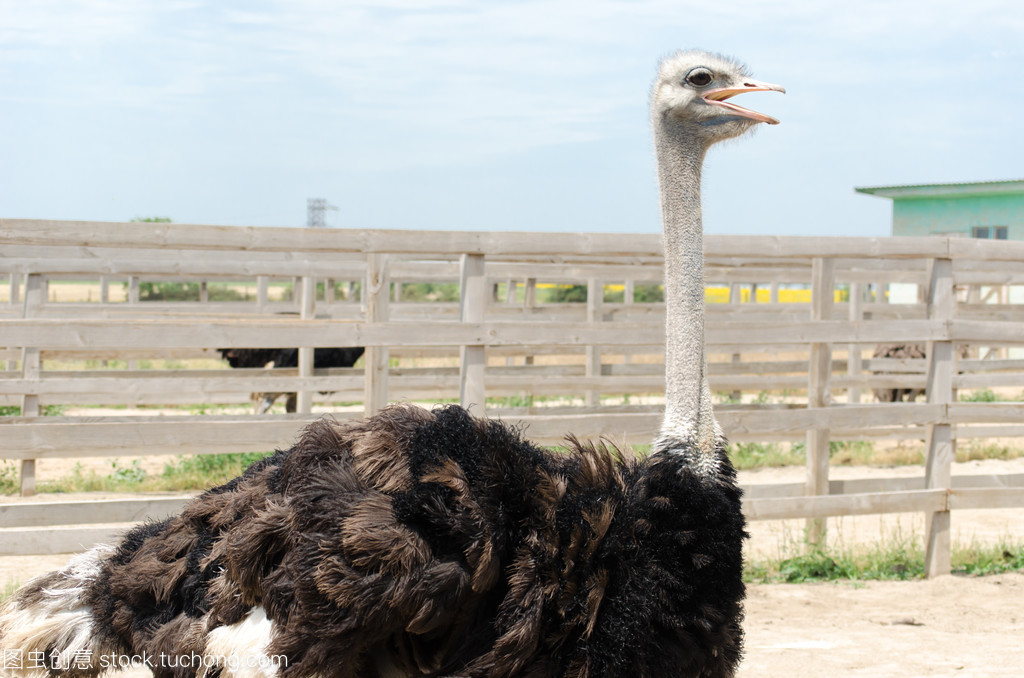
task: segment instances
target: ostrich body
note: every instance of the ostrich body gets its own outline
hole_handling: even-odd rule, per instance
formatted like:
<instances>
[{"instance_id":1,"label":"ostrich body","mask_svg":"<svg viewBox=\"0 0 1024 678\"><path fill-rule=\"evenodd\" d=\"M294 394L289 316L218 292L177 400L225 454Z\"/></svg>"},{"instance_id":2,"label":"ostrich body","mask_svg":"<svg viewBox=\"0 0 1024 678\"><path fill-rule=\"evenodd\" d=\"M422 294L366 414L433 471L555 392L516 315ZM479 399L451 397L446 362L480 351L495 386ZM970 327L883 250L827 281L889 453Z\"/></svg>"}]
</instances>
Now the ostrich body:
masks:
<instances>
[{"instance_id":1,"label":"ostrich body","mask_svg":"<svg viewBox=\"0 0 1024 678\"><path fill-rule=\"evenodd\" d=\"M192 675L378 677L418 676L539 677L725 677L734 675L742 649L742 542L746 534L738 487L711 409L703 359L703 293L699 195L700 162L708 145L773 119L723 101L734 93L782 88L752 81L740 65L705 52L682 52L664 61L654 89L652 105L665 228L667 329L665 422L652 455L644 460L567 437L568 454L546 451L524 440L517 429L449 405L429 412L411 405L395 405L368 419L343 423L323 419L307 428L297 445L254 464L241 476L194 499L179 516L133 529L117 547L99 547L20 589L0 616L3 647L44 654L58 673L85 678L103 670L102 658L147 654L157 678Z\"/></svg>"},{"instance_id":2,"label":"ostrich body","mask_svg":"<svg viewBox=\"0 0 1024 678\"><path fill-rule=\"evenodd\" d=\"M293 368L298 366L298 348L276 349L243 349L218 349L222 356L232 368L247 368L271 366L277 368ZM365 351L363 347L349 347L345 348L314 348L314 368L348 368L353 366ZM286 395L286 412L295 413L297 408L297 393L255 393L252 397L256 404L256 414L266 413L278 398Z\"/></svg>"},{"instance_id":3,"label":"ostrich body","mask_svg":"<svg viewBox=\"0 0 1024 678\"><path fill-rule=\"evenodd\" d=\"M872 354L872 358L915 359L925 359L927 355L925 346L920 344L895 343L897 344L883 344L876 347ZM898 388L890 389L874 389L874 396L878 402L913 402L920 396L925 394L925 389ZM883 374L885 372L875 372Z\"/></svg>"},{"instance_id":4,"label":"ostrich body","mask_svg":"<svg viewBox=\"0 0 1024 678\"><path fill-rule=\"evenodd\" d=\"M922 344L899 343L877 345L871 357L876 358L923 360L927 358L927 347ZM890 389L874 389L873 393L878 402L915 402L917 398L926 394L926 389L920 388L892 388ZM957 355L961 359L966 359L970 357L970 345L963 344L958 347ZM874 371L873 374L891 374L891 372L881 371Z\"/></svg>"}]
</instances>

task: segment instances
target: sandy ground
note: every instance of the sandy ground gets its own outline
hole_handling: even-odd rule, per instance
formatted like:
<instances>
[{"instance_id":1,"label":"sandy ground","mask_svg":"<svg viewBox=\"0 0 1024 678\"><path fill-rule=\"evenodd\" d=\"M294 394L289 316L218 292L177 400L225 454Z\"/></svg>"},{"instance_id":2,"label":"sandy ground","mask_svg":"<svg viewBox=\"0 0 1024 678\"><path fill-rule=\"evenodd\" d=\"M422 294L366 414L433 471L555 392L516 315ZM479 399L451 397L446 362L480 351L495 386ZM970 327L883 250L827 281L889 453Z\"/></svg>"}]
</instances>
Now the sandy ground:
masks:
<instances>
[{"instance_id":1,"label":"sandy ground","mask_svg":"<svg viewBox=\"0 0 1024 678\"><path fill-rule=\"evenodd\" d=\"M956 676L975 678L1024 676L1024 575L1009 574L982 578L942 577L933 580L908 582L871 582L861 585L839 584L759 585L750 587L747 608L747 653L739 674L741 678L853 676L889 677Z\"/></svg>"},{"instance_id":2,"label":"sandy ground","mask_svg":"<svg viewBox=\"0 0 1024 678\"><path fill-rule=\"evenodd\" d=\"M750 585L747 607L747 653L739 674L740 678L839 676L967 676L972 678L1024 676L1024 574L1010 574L986 577L943 577L928 581ZM849 518L829 521L829 539L835 544L862 543L910 535L922 529L923 520L919 514ZM953 514L955 539L964 542L1024 537L1024 510L1004 511L961 511ZM751 524L752 539L747 547L752 557L777 553L799 539L802 521L765 521ZM0 584L20 582L64 564L68 555L0 557ZM971 462L957 465L954 473L1024 473L1024 460ZM832 476L838 478L920 475L921 468L837 467ZM802 478L803 469L785 468L741 473L742 483L796 482Z\"/></svg>"}]
</instances>

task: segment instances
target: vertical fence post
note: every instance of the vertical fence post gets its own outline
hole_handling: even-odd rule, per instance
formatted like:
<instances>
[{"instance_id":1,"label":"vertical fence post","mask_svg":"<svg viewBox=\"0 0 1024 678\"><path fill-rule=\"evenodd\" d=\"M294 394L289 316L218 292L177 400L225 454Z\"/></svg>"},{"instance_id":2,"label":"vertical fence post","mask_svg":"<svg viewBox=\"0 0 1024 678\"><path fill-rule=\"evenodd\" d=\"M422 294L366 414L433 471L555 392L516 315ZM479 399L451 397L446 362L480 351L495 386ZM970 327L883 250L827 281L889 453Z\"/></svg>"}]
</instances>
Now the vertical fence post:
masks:
<instances>
[{"instance_id":1,"label":"vertical fence post","mask_svg":"<svg viewBox=\"0 0 1024 678\"><path fill-rule=\"evenodd\" d=\"M933 423L928 426L925 485L927 489L949 489L951 485L951 473L955 452L951 425L947 423ZM928 351L927 396L929 403L949 405L952 401L955 356L951 339L931 342ZM951 567L950 511L946 510L929 514L927 518L926 575L931 577L950 573ZM954 314L955 304L951 259L937 259L932 262L928 298L928 314L930 319L944 321L947 329Z\"/></svg>"},{"instance_id":2,"label":"vertical fence post","mask_svg":"<svg viewBox=\"0 0 1024 678\"><path fill-rule=\"evenodd\" d=\"M12 272L9 276L9 303L12 309L20 302L20 287L23 275ZM17 360L12 358L8 359L6 369L13 372L17 366Z\"/></svg>"},{"instance_id":3,"label":"vertical fence post","mask_svg":"<svg viewBox=\"0 0 1024 678\"><path fill-rule=\"evenodd\" d=\"M829 495L829 454L830 432L827 427L822 426L806 431L806 452L807 476L806 495ZM808 397L808 409L827 408L831 401L830 387L831 369L831 345L827 343L812 343L810 347ZM815 258L812 263L812 286L811 317L812 321L826 321L830 319L834 300L835 268L833 259ZM807 542L812 545L823 544L827 523L825 518L807 520Z\"/></svg>"},{"instance_id":4,"label":"vertical fence post","mask_svg":"<svg viewBox=\"0 0 1024 678\"><path fill-rule=\"evenodd\" d=\"M315 317L316 281L312 276L303 276L301 283L301 319L310 320ZM313 373L315 349L310 347L298 347L298 374L300 378L307 378L312 377ZM296 412L307 414L312 411L313 391L308 389L300 389L297 394Z\"/></svg>"},{"instance_id":5,"label":"vertical fence post","mask_svg":"<svg viewBox=\"0 0 1024 678\"><path fill-rule=\"evenodd\" d=\"M129 276L128 304L136 304L140 303L140 276Z\"/></svg>"},{"instance_id":6,"label":"vertical fence post","mask_svg":"<svg viewBox=\"0 0 1024 678\"><path fill-rule=\"evenodd\" d=\"M257 276L257 304L258 308L261 312L265 310L268 304L269 280L268 276Z\"/></svg>"},{"instance_id":7,"label":"vertical fence post","mask_svg":"<svg viewBox=\"0 0 1024 678\"><path fill-rule=\"evenodd\" d=\"M635 280L631 278L624 281L624 288L623 303L628 306L629 306L635 303ZM624 364L631 364L633 355L628 347L622 347L622 359Z\"/></svg>"},{"instance_id":8,"label":"vertical fence post","mask_svg":"<svg viewBox=\"0 0 1024 678\"><path fill-rule=\"evenodd\" d=\"M367 257L367 269L362 291L363 297L365 322L370 323L385 322L388 318L390 285L387 256L379 253L369 253ZM388 400L388 386L389 348L380 346L367 346L365 351L364 408L366 416L374 414L384 407Z\"/></svg>"},{"instance_id":9,"label":"vertical fence post","mask_svg":"<svg viewBox=\"0 0 1024 678\"><path fill-rule=\"evenodd\" d=\"M510 277L506 279L506 287L505 304L510 307L516 303L517 281ZM507 355L505 362L506 366L513 366L515 363L515 357L511 355Z\"/></svg>"},{"instance_id":10,"label":"vertical fence post","mask_svg":"<svg viewBox=\"0 0 1024 678\"><path fill-rule=\"evenodd\" d=\"M460 263L460 321L464 323L479 323L484 321L488 294L486 283L484 254L463 254ZM477 413L482 417L486 412L486 390L485 386L486 348L480 344L460 347L460 402L463 407L474 405L480 408Z\"/></svg>"},{"instance_id":11,"label":"vertical fence post","mask_svg":"<svg viewBox=\"0 0 1024 678\"><path fill-rule=\"evenodd\" d=\"M848 319L852 322L858 322L863 320L863 287L861 282L851 282L849 289ZM847 376L860 378L863 372L862 355L862 346L851 342L848 346L847 365ZM861 402L862 390L859 385L848 388L847 393L847 402L852 404Z\"/></svg>"},{"instance_id":12,"label":"vertical fence post","mask_svg":"<svg viewBox=\"0 0 1024 678\"><path fill-rule=\"evenodd\" d=\"M46 289L42 274L31 274L27 276L22 316L26 318L37 317L45 300ZM40 348L36 347L22 347L22 379L37 381L41 378ZM21 460L20 489L21 496L31 496L35 494L35 484L36 466L34 458ZM39 396L34 394L24 394L21 400L21 417L38 417L40 413Z\"/></svg>"},{"instance_id":13,"label":"vertical fence post","mask_svg":"<svg viewBox=\"0 0 1024 678\"><path fill-rule=\"evenodd\" d=\"M129 304L139 304L141 301L141 281L140 276L135 275L129 277L129 281L128 296L127 300ZM128 370L136 370L138 366L138 361L132 357L127 360L127 366Z\"/></svg>"},{"instance_id":14,"label":"vertical fence post","mask_svg":"<svg viewBox=\"0 0 1024 678\"><path fill-rule=\"evenodd\" d=\"M532 314L536 304L536 278L526 278L524 285L524 307L527 315ZM532 365L534 362L534 358L531 354L524 356L524 365Z\"/></svg>"},{"instance_id":15,"label":"vertical fence post","mask_svg":"<svg viewBox=\"0 0 1024 678\"><path fill-rule=\"evenodd\" d=\"M12 306L20 302L20 287L22 276L16 273L10 273L9 278L9 302Z\"/></svg>"},{"instance_id":16,"label":"vertical fence post","mask_svg":"<svg viewBox=\"0 0 1024 678\"><path fill-rule=\"evenodd\" d=\"M733 283L730 285L729 294L729 302L730 306L738 305L742 303L742 288L740 283ZM742 398L742 390L735 390L730 393L730 400L734 402L741 402ZM742 353L733 353L731 356L731 364L738 364L742 362ZM730 311L736 311L731 308Z\"/></svg>"},{"instance_id":17,"label":"vertical fence post","mask_svg":"<svg viewBox=\"0 0 1024 678\"><path fill-rule=\"evenodd\" d=\"M587 323L597 323L602 321L603 314L602 310L603 304L603 282L595 278L589 278L587 286ZM587 377L601 377L601 347L597 345L589 345L586 350L585 373ZM586 407L598 407L600 403L600 388L587 388L585 396Z\"/></svg>"},{"instance_id":18,"label":"vertical fence post","mask_svg":"<svg viewBox=\"0 0 1024 678\"><path fill-rule=\"evenodd\" d=\"M518 284L517 280L510 277L506 279L506 288L505 303L509 305L515 304Z\"/></svg>"}]
</instances>

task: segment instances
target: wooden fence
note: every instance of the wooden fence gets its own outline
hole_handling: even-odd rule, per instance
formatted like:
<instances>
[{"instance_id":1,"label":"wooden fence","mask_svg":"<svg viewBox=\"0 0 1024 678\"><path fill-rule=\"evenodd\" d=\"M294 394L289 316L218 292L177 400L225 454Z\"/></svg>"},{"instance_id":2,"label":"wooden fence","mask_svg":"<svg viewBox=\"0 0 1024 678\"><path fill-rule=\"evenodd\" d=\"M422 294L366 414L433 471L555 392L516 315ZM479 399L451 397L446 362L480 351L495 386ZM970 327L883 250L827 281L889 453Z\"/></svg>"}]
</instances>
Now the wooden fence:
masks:
<instances>
[{"instance_id":1,"label":"wooden fence","mask_svg":"<svg viewBox=\"0 0 1024 678\"><path fill-rule=\"evenodd\" d=\"M637 288L658 283L663 273L659 235L376 231L226 227L174 224L65 222L0 219L0 275L9 280L0 311L0 405L20 405L20 416L0 417L2 458L20 460L23 494L33 493L34 459L253 451L290 445L318 402L362 402L358 412L338 412L335 417L360 416L396 399L459 400L476 412L522 423L533 441L556 444L566 432L635 444L648 442L658 430L663 384L663 304L637 300ZM707 284L729 288L730 304L708 304L709 371L713 389L731 400L715 409L731 441L806 441L807 483L749 488L745 508L750 519L807 518L886 512L923 512L929 515L928 569L931 574L949 571L949 519L952 509L1024 507L1024 478L1010 475L964 479L950 477L957 439L1024 437L1024 402L958 402L959 389L1024 389L1024 361L1000 349L1024 344L1024 304L985 302L985 291L1024 284L1024 243L943 238L801 238L709 236L705 242ZM20 503L0 506L0 552L53 552L84 546L110 532L110 525L177 510L182 496L88 502ZM829 440L924 439L929 450L923 479L841 482L829 481ZM46 405L151 405L246 402L251 392L298 392L298 415L271 415L97 416L39 416ZM229 347L299 347L299 368L288 370L191 369L189 360ZM198 302L145 301L140 290L153 281L199 282ZM361 368L314 369L314 347L366 346ZM402 289L419 282L458 283L460 302L410 301ZM894 341L928 344L927 360L871 359L873 346ZM58 281L89 280L99 292L91 302L51 300ZM585 286L586 303L546 303L536 292L547 283ZM869 403L871 389L926 388L927 403ZM210 287L225 281L250 284L256 293L249 301L210 301ZM918 285L916 303L889 303L885 291L891 284ZM779 303L780 290L810 288L811 303ZM182 360L165 369L137 369L140 360ZM126 360L133 369L104 369L101 361ZM955 345L972 345L977 357L961 359ZM741 303L767 287L770 301ZM270 294L283 284L292 291L284 301ZM114 299L111 289L126 289L125 302Z\"/></svg>"}]
</instances>

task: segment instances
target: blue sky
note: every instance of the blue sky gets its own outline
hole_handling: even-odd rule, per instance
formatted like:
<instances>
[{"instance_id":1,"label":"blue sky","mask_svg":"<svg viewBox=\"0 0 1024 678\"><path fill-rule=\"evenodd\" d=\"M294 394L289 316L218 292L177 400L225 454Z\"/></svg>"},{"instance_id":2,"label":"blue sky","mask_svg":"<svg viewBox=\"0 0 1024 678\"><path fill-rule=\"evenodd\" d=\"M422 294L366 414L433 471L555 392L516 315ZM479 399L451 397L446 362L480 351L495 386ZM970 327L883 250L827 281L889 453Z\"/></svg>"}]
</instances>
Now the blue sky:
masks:
<instances>
[{"instance_id":1,"label":"blue sky","mask_svg":"<svg viewBox=\"0 0 1024 678\"><path fill-rule=\"evenodd\" d=\"M1024 178L1024 146L1019 132L1024 90L1024 8L1017 0L809 2L805 0L758 1L612 0L275 0L200 2L185 0L0 0L0 217L113 220L159 215L181 222L250 225L303 225L306 197L323 197L341 208L327 217L331 226L373 228L657 232L660 228L646 100L658 58L680 47L699 47L736 56L750 64L755 77L786 86L788 94L746 94L744 104L782 119L782 124L712 150L705 173L705 228L711 233L886 235L889 229L890 201L854 193L853 186Z\"/></svg>"}]
</instances>

